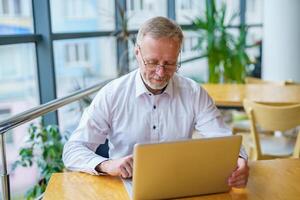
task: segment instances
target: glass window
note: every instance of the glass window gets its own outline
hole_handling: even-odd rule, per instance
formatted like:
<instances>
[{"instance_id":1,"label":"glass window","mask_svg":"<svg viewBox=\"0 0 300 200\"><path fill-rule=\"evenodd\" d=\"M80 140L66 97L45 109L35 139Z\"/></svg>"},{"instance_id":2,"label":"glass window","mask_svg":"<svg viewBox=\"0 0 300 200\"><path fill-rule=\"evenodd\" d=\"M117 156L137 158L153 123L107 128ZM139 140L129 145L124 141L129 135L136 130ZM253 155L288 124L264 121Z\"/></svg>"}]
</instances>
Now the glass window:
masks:
<instances>
[{"instance_id":1,"label":"glass window","mask_svg":"<svg viewBox=\"0 0 300 200\"><path fill-rule=\"evenodd\" d=\"M129 66L129 71L131 71L135 70L138 66L138 65L135 54L134 50L135 46L135 44L131 39L128 43L128 50ZM135 36L131 36L134 38L135 41L137 34L133 35Z\"/></svg>"},{"instance_id":2,"label":"glass window","mask_svg":"<svg viewBox=\"0 0 300 200\"><path fill-rule=\"evenodd\" d=\"M56 33L59 32L71 32L104 31L109 31L115 29L115 14L114 1L110 0L63 0L65 1L57 0L51 0L51 13L52 31Z\"/></svg>"},{"instance_id":3,"label":"glass window","mask_svg":"<svg viewBox=\"0 0 300 200\"><path fill-rule=\"evenodd\" d=\"M198 82L206 82L208 78L208 71L207 60L206 58L202 58L193 61L187 62L182 64L180 69L179 69L178 73L182 74ZM197 33L196 33L192 31L184 31L184 40L182 45L181 56L181 61L182 61L197 57L202 55L202 52L198 49L196 47L198 42L198 38Z\"/></svg>"},{"instance_id":4,"label":"glass window","mask_svg":"<svg viewBox=\"0 0 300 200\"><path fill-rule=\"evenodd\" d=\"M262 0L247 0L246 9L246 23L249 24L262 24L263 22L263 7L264 1Z\"/></svg>"},{"instance_id":5,"label":"glass window","mask_svg":"<svg viewBox=\"0 0 300 200\"><path fill-rule=\"evenodd\" d=\"M167 16L167 1L165 0L126 0L128 10L127 8L128 27L130 30L137 29L138 29L143 22L152 17L159 16Z\"/></svg>"},{"instance_id":6,"label":"glass window","mask_svg":"<svg viewBox=\"0 0 300 200\"><path fill-rule=\"evenodd\" d=\"M180 24L191 24L191 20L192 21L197 17L203 17L205 16L206 6L206 0L176 0L175 8L176 10L176 21ZM228 23L232 16L239 13L240 8L240 1L238 0L215 0L216 4L217 10L221 9L222 4L225 4L227 9L226 10L225 22ZM237 15L231 23L231 25L237 25L240 23L240 19Z\"/></svg>"},{"instance_id":7,"label":"glass window","mask_svg":"<svg viewBox=\"0 0 300 200\"><path fill-rule=\"evenodd\" d=\"M176 10L176 21L180 24L191 24L194 19L199 16L203 16L205 12L205 0L176 0L175 8Z\"/></svg>"},{"instance_id":8,"label":"glass window","mask_svg":"<svg viewBox=\"0 0 300 200\"><path fill-rule=\"evenodd\" d=\"M57 98L65 96L79 89L85 88L103 80L117 77L116 42L114 37L103 37L99 38L79 39L56 41L55 40L54 45L55 68L56 74L57 94ZM59 109L59 118L61 131L73 131L77 124L77 120L79 120L81 116L80 110L82 111L85 102L83 100ZM64 120L66 119L70 119L70 116L78 116L76 120Z\"/></svg>"},{"instance_id":9,"label":"glass window","mask_svg":"<svg viewBox=\"0 0 300 200\"><path fill-rule=\"evenodd\" d=\"M28 44L0 45L0 121L36 106L39 104L38 85L37 86L36 68L35 45L30 43ZM34 184L38 177L38 172L36 168L19 168L15 171L11 171L12 164L17 160L19 148L24 144L24 138L27 132L28 122L11 130L5 134L6 140L6 153L8 170L10 174L11 192L13 199L18 197L22 199L22 194Z\"/></svg>"},{"instance_id":10,"label":"glass window","mask_svg":"<svg viewBox=\"0 0 300 200\"><path fill-rule=\"evenodd\" d=\"M226 12L225 21L227 24L231 20L232 16L236 15L236 17L231 21L231 25L239 25L240 23L240 16L238 15L240 11L240 0L217 0L216 3L217 9L220 10L223 3L226 5Z\"/></svg>"},{"instance_id":11,"label":"glass window","mask_svg":"<svg viewBox=\"0 0 300 200\"><path fill-rule=\"evenodd\" d=\"M34 32L33 22L32 15L32 1L30 0L0 0L0 35L17 34L29 34Z\"/></svg>"}]
</instances>

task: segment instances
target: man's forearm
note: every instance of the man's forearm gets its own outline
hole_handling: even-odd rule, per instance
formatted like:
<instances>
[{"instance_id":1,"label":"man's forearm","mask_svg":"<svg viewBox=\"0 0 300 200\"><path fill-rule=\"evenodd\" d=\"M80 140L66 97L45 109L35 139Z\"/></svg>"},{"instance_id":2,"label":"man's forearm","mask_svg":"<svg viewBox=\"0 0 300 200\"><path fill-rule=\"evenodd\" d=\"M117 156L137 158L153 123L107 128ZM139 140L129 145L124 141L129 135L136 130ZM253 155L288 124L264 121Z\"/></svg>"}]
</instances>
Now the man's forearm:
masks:
<instances>
[{"instance_id":1,"label":"man's forearm","mask_svg":"<svg viewBox=\"0 0 300 200\"><path fill-rule=\"evenodd\" d=\"M65 167L73 171L79 171L86 172L92 174L98 174L98 173L95 169L96 166L100 163L108 159L103 157L96 155L94 151L93 150L93 146L91 145L89 146L79 142L69 141L65 144L63 154L63 160Z\"/></svg>"}]
</instances>

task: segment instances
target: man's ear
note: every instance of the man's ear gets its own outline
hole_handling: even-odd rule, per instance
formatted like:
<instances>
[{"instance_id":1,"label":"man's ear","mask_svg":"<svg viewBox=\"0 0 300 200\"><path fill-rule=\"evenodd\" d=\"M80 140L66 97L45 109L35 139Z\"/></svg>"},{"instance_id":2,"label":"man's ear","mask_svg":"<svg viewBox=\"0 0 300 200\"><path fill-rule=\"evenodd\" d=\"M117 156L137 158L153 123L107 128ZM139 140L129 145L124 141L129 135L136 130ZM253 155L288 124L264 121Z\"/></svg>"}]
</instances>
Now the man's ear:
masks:
<instances>
[{"instance_id":1,"label":"man's ear","mask_svg":"<svg viewBox=\"0 0 300 200\"><path fill-rule=\"evenodd\" d=\"M135 52L135 56L138 56L139 52L138 47L136 45L134 51Z\"/></svg>"}]
</instances>

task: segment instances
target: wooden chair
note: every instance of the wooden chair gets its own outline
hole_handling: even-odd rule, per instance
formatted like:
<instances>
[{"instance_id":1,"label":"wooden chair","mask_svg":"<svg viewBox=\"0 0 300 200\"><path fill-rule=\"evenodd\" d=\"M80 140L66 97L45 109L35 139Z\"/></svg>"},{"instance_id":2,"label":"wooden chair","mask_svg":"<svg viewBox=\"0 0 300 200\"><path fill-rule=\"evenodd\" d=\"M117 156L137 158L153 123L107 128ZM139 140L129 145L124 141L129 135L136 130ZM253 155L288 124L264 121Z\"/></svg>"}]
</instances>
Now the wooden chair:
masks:
<instances>
[{"instance_id":1,"label":"wooden chair","mask_svg":"<svg viewBox=\"0 0 300 200\"><path fill-rule=\"evenodd\" d=\"M267 135L259 134L258 127L259 127L265 130L276 131L286 131L296 127L300 125L300 104L288 105L270 105L262 104L251 101L245 99L243 103L244 104L244 108L248 115L250 120L250 127L251 137L253 144L251 147L250 156L255 160L260 160L278 158L288 157L299 158L300 150L300 130L298 133L296 139L284 137L285 136L278 137L271 135Z\"/></svg>"},{"instance_id":2,"label":"wooden chair","mask_svg":"<svg viewBox=\"0 0 300 200\"><path fill-rule=\"evenodd\" d=\"M240 112L232 112L233 117L233 120L231 124L231 128L234 135L235 134L243 132L250 132L250 122L248 119L247 114L242 111L238 111ZM299 84L292 80L288 80L277 82L260 79L261 78L251 77L247 76L246 78L245 76L245 83L248 84L267 84L286 85L292 85ZM263 133L270 134L273 132L267 131Z\"/></svg>"}]
</instances>

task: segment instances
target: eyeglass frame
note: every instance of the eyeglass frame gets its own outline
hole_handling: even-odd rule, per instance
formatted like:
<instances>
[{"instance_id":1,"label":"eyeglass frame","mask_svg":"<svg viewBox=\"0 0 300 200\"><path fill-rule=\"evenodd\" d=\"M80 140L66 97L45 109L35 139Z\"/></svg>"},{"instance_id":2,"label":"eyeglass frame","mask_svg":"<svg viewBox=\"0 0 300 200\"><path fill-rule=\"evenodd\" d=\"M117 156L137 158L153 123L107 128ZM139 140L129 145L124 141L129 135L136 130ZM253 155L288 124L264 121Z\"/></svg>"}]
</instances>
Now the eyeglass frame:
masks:
<instances>
[{"instance_id":1,"label":"eyeglass frame","mask_svg":"<svg viewBox=\"0 0 300 200\"><path fill-rule=\"evenodd\" d=\"M178 71L178 70L181 66L181 49L179 53L180 54L179 57L179 62L176 62L176 64L166 64L152 63L146 62L143 56L140 45L138 43L137 46L140 52L143 63L146 67L148 66L148 68L154 70L155 68L156 70L158 66L163 68L164 70L169 71L173 71L173 70ZM172 66L172 69L171 68L167 68L171 66ZM153 65L154 66L150 66L149 68L149 65Z\"/></svg>"}]
</instances>

